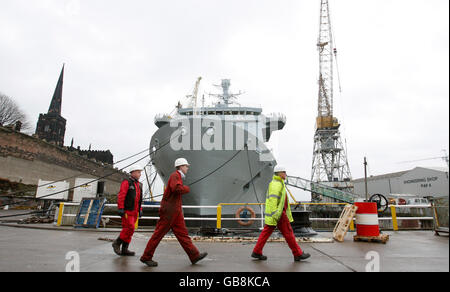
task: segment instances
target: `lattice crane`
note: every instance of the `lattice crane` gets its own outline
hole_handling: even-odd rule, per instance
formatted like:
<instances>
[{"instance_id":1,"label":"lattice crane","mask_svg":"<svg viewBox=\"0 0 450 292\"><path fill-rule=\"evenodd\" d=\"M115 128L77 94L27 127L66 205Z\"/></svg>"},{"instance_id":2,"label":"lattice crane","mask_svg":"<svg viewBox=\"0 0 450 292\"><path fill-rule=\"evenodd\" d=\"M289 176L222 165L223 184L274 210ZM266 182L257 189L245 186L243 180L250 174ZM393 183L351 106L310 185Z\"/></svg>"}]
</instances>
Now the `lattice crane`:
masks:
<instances>
[{"instance_id":1,"label":"lattice crane","mask_svg":"<svg viewBox=\"0 0 450 292\"><path fill-rule=\"evenodd\" d=\"M319 74L318 83L319 87L318 100L318 115L316 121L316 130L314 138L313 163L312 168L311 181L325 183L331 186L342 190L353 191L353 187L351 181L351 175L348 163L346 152L342 143L339 129L340 125L337 118L334 117L333 110L334 97L333 86L334 63L337 56L337 51L334 46L330 16L329 0L321 0L320 25L319 36L317 46L319 54Z\"/></svg>"}]
</instances>

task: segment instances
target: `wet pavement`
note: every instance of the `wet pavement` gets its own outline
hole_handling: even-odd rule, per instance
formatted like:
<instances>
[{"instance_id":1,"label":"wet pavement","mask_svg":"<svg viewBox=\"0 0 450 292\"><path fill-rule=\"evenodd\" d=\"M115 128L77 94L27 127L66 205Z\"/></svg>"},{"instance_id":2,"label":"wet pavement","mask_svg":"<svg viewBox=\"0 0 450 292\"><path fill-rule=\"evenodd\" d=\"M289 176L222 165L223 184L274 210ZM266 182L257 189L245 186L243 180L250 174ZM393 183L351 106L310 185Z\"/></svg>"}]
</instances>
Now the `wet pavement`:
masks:
<instances>
[{"instance_id":1,"label":"wet pavement","mask_svg":"<svg viewBox=\"0 0 450 292\"><path fill-rule=\"evenodd\" d=\"M110 242L98 238L115 239L119 232L79 231L70 229L56 230L50 225L48 229L37 229L24 227L20 228L0 225L0 272L63 272L74 267L74 260L79 257L79 268L81 272L355 272L362 272L377 269L382 272L438 271L449 272L449 236L435 236L433 231L411 231L383 232L391 236L387 244L360 242L353 242L353 232L348 233L344 242L320 243L300 243L301 248L311 254L311 258L303 262L294 262L291 252L285 242L268 242L263 252L269 257L267 261L255 261L250 256L255 243L194 242L200 251L205 251L209 253L208 257L197 264L192 265L177 241L167 240L160 242L153 259L159 263L159 267L149 268L138 261L152 232L137 232L129 248L138 254L134 257L120 257L114 254ZM318 236L322 238L331 238L331 232L320 232Z\"/></svg>"}]
</instances>

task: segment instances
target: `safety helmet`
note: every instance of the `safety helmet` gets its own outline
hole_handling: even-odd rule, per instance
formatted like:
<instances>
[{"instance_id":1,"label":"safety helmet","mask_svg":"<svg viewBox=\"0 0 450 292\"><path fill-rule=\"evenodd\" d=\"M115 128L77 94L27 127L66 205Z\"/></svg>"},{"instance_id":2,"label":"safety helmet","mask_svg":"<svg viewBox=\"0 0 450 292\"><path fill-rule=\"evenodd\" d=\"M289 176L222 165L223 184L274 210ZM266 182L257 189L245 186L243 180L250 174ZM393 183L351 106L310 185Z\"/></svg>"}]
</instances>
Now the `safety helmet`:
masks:
<instances>
[{"instance_id":1,"label":"safety helmet","mask_svg":"<svg viewBox=\"0 0 450 292\"><path fill-rule=\"evenodd\" d=\"M129 171L131 173L135 171L143 171L143 169L140 165L136 164L132 166Z\"/></svg>"},{"instance_id":2,"label":"safety helmet","mask_svg":"<svg viewBox=\"0 0 450 292\"><path fill-rule=\"evenodd\" d=\"M176 160L175 163L175 168L181 166L185 165L189 166L190 165L186 159L184 158L180 158Z\"/></svg>"},{"instance_id":3,"label":"safety helmet","mask_svg":"<svg viewBox=\"0 0 450 292\"><path fill-rule=\"evenodd\" d=\"M277 165L274 169L274 173L285 172L286 172L286 168L283 166L281 166Z\"/></svg>"}]
</instances>

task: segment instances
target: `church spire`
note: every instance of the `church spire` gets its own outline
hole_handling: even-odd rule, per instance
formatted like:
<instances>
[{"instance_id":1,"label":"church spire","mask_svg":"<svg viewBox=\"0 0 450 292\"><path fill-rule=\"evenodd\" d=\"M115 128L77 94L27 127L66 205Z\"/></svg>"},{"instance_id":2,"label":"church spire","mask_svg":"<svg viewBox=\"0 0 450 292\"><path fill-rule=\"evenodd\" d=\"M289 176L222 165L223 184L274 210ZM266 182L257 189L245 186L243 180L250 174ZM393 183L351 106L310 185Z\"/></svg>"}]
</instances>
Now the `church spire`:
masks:
<instances>
[{"instance_id":1,"label":"church spire","mask_svg":"<svg viewBox=\"0 0 450 292\"><path fill-rule=\"evenodd\" d=\"M62 96L63 90L63 86L64 70L65 64L64 64L62 69L60 75L54 94L50 105L48 113L50 114L53 113L58 115L61 116Z\"/></svg>"},{"instance_id":2,"label":"church spire","mask_svg":"<svg viewBox=\"0 0 450 292\"><path fill-rule=\"evenodd\" d=\"M63 146L66 127L66 121L61 115L62 96L64 71L65 66L64 64L53 96L53 97L47 114L40 114L39 117L36 129L36 135L41 139L45 139L48 143L53 143L59 146Z\"/></svg>"}]
</instances>

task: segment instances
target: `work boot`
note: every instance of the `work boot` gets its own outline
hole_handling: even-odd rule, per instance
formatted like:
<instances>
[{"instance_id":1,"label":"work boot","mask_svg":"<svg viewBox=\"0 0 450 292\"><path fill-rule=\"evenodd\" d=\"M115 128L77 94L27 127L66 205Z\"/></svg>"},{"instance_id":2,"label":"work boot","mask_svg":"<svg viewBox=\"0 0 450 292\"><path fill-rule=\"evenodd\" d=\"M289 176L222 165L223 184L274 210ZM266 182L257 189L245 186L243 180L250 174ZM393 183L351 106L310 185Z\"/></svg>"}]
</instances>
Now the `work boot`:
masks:
<instances>
[{"instance_id":1,"label":"work boot","mask_svg":"<svg viewBox=\"0 0 450 292\"><path fill-rule=\"evenodd\" d=\"M295 256L294 259L296 262L307 259L311 256L309 253L304 253L300 256Z\"/></svg>"},{"instance_id":2,"label":"work boot","mask_svg":"<svg viewBox=\"0 0 450 292\"><path fill-rule=\"evenodd\" d=\"M135 252L131 251L128 250L129 243L125 243L125 241L122 245L122 251L121 255L124 256L135 256Z\"/></svg>"},{"instance_id":3,"label":"work boot","mask_svg":"<svg viewBox=\"0 0 450 292\"><path fill-rule=\"evenodd\" d=\"M112 244L113 249L114 251L117 255L121 255L121 253L120 246L124 243L119 236Z\"/></svg>"},{"instance_id":4,"label":"work boot","mask_svg":"<svg viewBox=\"0 0 450 292\"><path fill-rule=\"evenodd\" d=\"M157 267L158 265L158 263L152 260L143 260L141 257L140 261L150 267Z\"/></svg>"},{"instance_id":5,"label":"work boot","mask_svg":"<svg viewBox=\"0 0 450 292\"><path fill-rule=\"evenodd\" d=\"M203 252L205 253L200 253L198 257L193 261L192 262L193 266L195 264L206 257L208 254L209 253Z\"/></svg>"},{"instance_id":6,"label":"work boot","mask_svg":"<svg viewBox=\"0 0 450 292\"><path fill-rule=\"evenodd\" d=\"M259 260L267 260L267 256L260 254L262 255L258 254L257 254L253 252L251 256L253 258L255 258Z\"/></svg>"}]
</instances>

